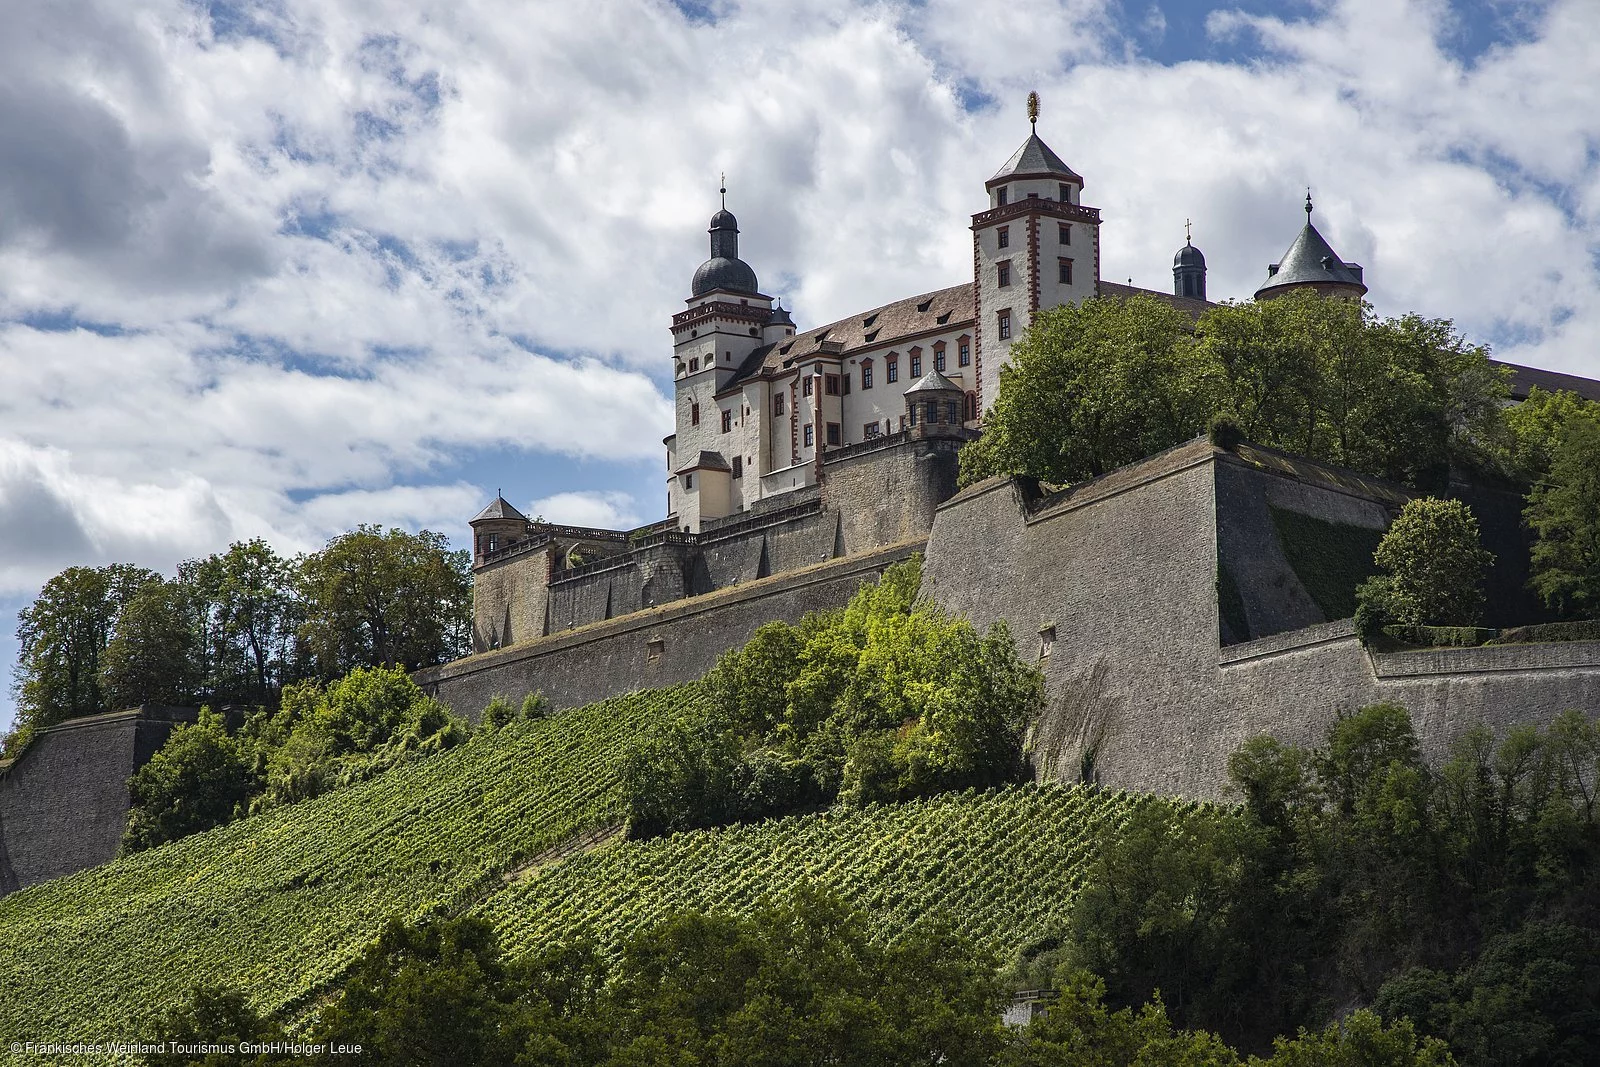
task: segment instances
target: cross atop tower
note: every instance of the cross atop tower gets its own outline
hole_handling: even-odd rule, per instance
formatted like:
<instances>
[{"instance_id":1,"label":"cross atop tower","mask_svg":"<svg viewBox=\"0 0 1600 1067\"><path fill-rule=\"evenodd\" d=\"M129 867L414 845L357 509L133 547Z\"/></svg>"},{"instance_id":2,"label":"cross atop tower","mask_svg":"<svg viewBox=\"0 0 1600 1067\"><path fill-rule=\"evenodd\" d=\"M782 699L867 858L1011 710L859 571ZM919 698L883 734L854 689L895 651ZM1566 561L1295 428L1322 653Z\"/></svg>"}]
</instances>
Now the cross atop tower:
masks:
<instances>
[{"instance_id":1,"label":"cross atop tower","mask_svg":"<svg viewBox=\"0 0 1600 1067\"><path fill-rule=\"evenodd\" d=\"M1192 233L1191 231L1192 221L1186 218L1185 224L1186 234L1186 244L1192 244Z\"/></svg>"}]
</instances>

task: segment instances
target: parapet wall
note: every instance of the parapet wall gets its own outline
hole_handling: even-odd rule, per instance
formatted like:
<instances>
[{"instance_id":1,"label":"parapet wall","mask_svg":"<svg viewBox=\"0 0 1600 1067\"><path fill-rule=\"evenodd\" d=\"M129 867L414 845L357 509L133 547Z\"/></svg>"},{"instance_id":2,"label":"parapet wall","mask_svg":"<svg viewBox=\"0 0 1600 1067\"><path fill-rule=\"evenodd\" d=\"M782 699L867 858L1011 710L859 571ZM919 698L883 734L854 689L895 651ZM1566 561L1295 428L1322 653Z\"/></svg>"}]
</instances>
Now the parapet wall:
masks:
<instances>
[{"instance_id":1,"label":"parapet wall","mask_svg":"<svg viewBox=\"0 0 1600 1067\"><path fill-rule=\"evenodd\" d=\"M498 694L518 703L530 692L539 691L557 708L570 707L643 688L674 684L700 678L723 652L746 642L758 626L771 621L797 622L806 612L842 607L864 582L875 581L886 567L922 549L923 541L908 541L738 585L427 669L414 676L423 689L459 713L476 721L485 705Z\"/></svg>"},{"instance_id":2,"label":"parapet wall","mask_svg":"<svg viewBox=\"0 0 1600 1067\"><path fill-rule=\"evenodd\" d=\"M116 856L131 808L127 780L159 750L176 723L196 720L195 709L148 708L84 717L38 733L24 751L0 775L0 894L106 862Z\"/></svg>"}]
</instances>

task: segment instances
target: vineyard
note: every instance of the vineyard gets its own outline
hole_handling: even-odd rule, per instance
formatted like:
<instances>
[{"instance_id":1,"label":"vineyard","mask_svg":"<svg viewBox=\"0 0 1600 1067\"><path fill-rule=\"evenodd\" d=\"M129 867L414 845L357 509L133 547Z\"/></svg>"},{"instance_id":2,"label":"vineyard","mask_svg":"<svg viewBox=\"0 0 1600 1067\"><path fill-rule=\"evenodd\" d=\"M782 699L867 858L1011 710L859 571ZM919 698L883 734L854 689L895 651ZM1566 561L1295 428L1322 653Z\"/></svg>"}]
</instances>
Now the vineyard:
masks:
<instances>
[{"instance_id":1,"label":"vineyard","mask_svg":"<svg viewBox=\"0 0 1600 1067\"><path fill-rule=\"evenodd\" d=\"M720 830L681 833L653 841L617 844L568 861L487 900L480 909L504 934L513 952L550 940L582 935L610 949L635 930L679 909L745 912L802 881L830 889L871 915L880 934L890 939L940 910L971 936L1003 952L1018 949L1058 929L1101 831L1121 825L1138 803L1169 803L1142 795L1094 792L1072 786L1030 786L946 795L912 803L833 811Z\"/></svg>"},{"instance_id":2,"label":"vineyard","mask_svg":"<svg viewBox=\"0 0 1600 1067\"><path fill-rule=\"evenodd\" d=\"M1005 952L1057 930L1102 830L1121 824L1138 804L1168 801L1059 786L1025 786L805 816L640 842L621 842L611 831L623 819L618 767L624 745L637 731L702 699L697 686L636 693L477 736L469 744L322 797L260 815L0 899L0 1038L46 1040L128 1039L197 983L245 988L260 1009L293 1011L325 991L388 917L412 919L438 909L478 911L498 925L514 953L549 940L591 937L609 951L630 933L679 908L743 912L805 880L832 890L870 914L880 935L890 939L940 910L968 933Z\"/></svg>"},{"instance_id":3,"label":"vineyard","mask_svg":"<svg viewBox=\"0 0 1600 1067\"><path fill-rule=\"evenodd\" d=\"M130 1033L197 982L220 982L247 989L260 1007L278 1008L316 992L338 973L390 916L414 917L436 906L466 906L501 885L500 873L582 832L621 821L617 763L625 740L650 722L700 699L697 687L687 686L615 698L533 723L515 723L461 747L329 795L257 816L0 899L0 1036L84 1040Z\"/></svg>"}]
</instances>

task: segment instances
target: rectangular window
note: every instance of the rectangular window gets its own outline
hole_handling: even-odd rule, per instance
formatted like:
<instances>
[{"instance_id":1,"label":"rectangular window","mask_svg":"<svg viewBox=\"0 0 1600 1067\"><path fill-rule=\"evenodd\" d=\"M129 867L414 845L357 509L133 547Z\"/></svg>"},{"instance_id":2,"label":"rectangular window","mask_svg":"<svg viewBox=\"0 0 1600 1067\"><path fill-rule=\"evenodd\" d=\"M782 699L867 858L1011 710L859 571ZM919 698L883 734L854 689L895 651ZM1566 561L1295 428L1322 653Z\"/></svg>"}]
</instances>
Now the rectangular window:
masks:
<instances>
[{"instance_id":1,"label":"rectangular window","mask_svg":"<svg viewBox=\"0 0 1600 1067\"><path fill-rule=\"evenodd\" d=\"M998 338L1004 340L1011 338L1011 315L1008 309L997 313Z\"/></svg>"},{"instance_id":2,"label":"rectangular window","mask_svg":"<svg viewBox=\"0 0 1600 1067\"><path fill-rule=\"evenodd\" d=\"M698 371L699 367L699 361L698 357L692 357L689 361L689 372L694 373Z\"/></svg>"},{"instance_id":3,"label":"rectangular window","mask_svg":"<svg viewBox=\"0 0 1600 1067\"><path fill-rule=\"evenodd\" d=\"M841 383L843 395L850 395L851 391L851 374L847 372L842 375Z\"/></svg>"},{"instance_id":4,"label":"rectangular window","mask_svg":"<svg viewBox=\"0 0 1600 1067\"><path fill-rule=\"evenodd\" d=\"M910 357L910 375L914 378L919 378L922 374L922 359L920 353L912 353Z\"/></svg>"},{"instance_id":5,"label":"rectangular window","mask_svg":"<svg viewBox=\"0 0 1600 1067\"><path fill-rule=\"evenodd\" d=\"M776 417L785 414L785 396L781 393L774 394L773 412Z\"/></svg>"},{"instance_id":6,"label":"rectangular window","mask_svg":"<svg viewBox=\"0 0 1600 1067\"><path fill-rule=\"evenodd\" d=\"M1058 260L1059 272L1059 281L1063 284L1071 284L1073 276L1072 273L1072 260L1067 258L1062 258Z\"/></svg>"},{"instance_id":7,"label":"rectangular window","mask_svg":"<svg viewBox=\"0 0 1600 1067\"><path fill-rule=\"evenodd\" d=\"M926 402L926 422L931 425L938 421L938 402L934 400L930 400Z\"/></svg>"},{"instance_id":8,"label":"rectangular window","mask_svg":"<svg viewBox=\"0 0 1600 1067\"><path fill-rule=\"evenodd\" d=\"M808 397L813 395L814 387L814 375L807 374L803 377L802 386L802 394Z\"/></svg>"},{"instance_id":9,"label":"rectangular window","mask_svg":"<svg viewBox=\"0 0 1600 1067\"><path fill-rule=\"evenodd\" d=\"M832 374L824 375L825 394L833 396L840 395L840 382L839 375Z\"/></svg>"},{"instance_id":10,"label":"rectangular window","mask_svg":"<svg viewBox=\"0 0 1600 1067\"><path fill-rule=\"evenodd\" d=\"M954 401L948 401L946 404L946 422L953 424L958 423L958 404Z\"/></svg>"},{"instance_id":11,"label":"rectangular window","mask_svg":"<svg viewBox=\"0 0 1600 1067\"><path fill-rule=\"evenodd\" d=\"M913 403L908 407L909 425L915 427L918 422L918 405ZM906 417L902 416L902 425L905 424Z\"/></svg>"},{"instance_id":12,"label":"rectangular window","mask_svg":"<svg viewBox=\"0 0 1600 1067\"><path fill-rule=\"evenodd\" d=\"M1059 183L1059 201L1063 203L1070 203L1070 186L1066 183Z\"/></svg>"},{"instance_id":13,"label":"rectangular window","mask_svg":"<svg viewBox=\"0 0 1600 1067\"><path fill-rule=\"evenodd\" d=\"M841 442L841 425L833 422L826 425L826 436L827 444L831 446L838 446Z\"/></svg>"},{"instance_id":14,"label":"rectangular window","mask_svg":"<svg viewBox=\"0 0 1600 1067\"><path fill-rule=\"evenodd\" d=\"M811 447L814 443L814 432L812 424L805 424L803 428L803 443L805 447Z\"/></svg>"},{"instance_id":15,"label":"rectangular window","mask_svg":"<svg viewBox=\"0 0 1600 1067\"><path fill-rule=\"evenodd\" d=\"M727 433L731 431L732 423L732 410L723 410L721 413L721 433Z\"/></svg>"},{"instance_id":16,"label":"rectangular window","mask_svg":"<svg viewBox=\"0 0 1600 1067\"><path fill-rule=\"evenodd\" d=\"M1011 283L1011 266L1009 261L1002 261L997 265L998 286L1003 287L1008 287Z\"/></svg>"},{"instance_id":17,"label":"rectangular window","mask_svg":"<svg viewBox=\"0 0 1600 1067\"><path fill-rule=\"evenodd\" d=\"M1007 187L1003 186L997 189L997 204L1002 207L1008 203L1008 191Z\"/></svg>"},{"instance_id":18,"label":"rectangular window","mask_svg":"<svg viewBox=\"0 0 1600 1067\"><path fill-rule=\"evenodd\" d=\"M1059 242L1063 245L1071 245L1071 225L1068 223L1059 223Z\"/></svg>"},{"instance_id":19,"label":"rectangular window","mask_svg":"<svg viewBox=\"0 0 1600 1067\"><path fill-rule=\"evenodd\" d=\"M998 245L999 248L1005 248L1009 247L1009 227L1003 226L997 229Z\"/></svg>"},{"instance_id":20,"label":"rectangular window","mask_svg":"<svg viewBox=\"0 0 1600 1067\"><path fill-rule=\"evenodd\" d=\"M694 402L691 406L691 425L698 425L700 421L700 405Z\"/></svg>"},{"instance_id":21,"label":"rectangular window","mask_svg":"<svg viewBox=\"0 0 1600 1067\"><path fill-rule=\"evenodd\" d=\"M873 367L869 364L861 366L861 381L863 390L870 389L873 387Z\"/></svg>"},{"instance_id":22,"label":"rectangular window","mask_svg":"<svg viewBox=\"0 0 1600 1067\"><path fill-rule=\"evenodd\" d=\"M961 367L966 367L970 365L971 358L970 351L970 343L963 341L959 344L958 355L958 365Z\"/></svg>"},{"instance_id":23,"label":"rectangular window","mask_svg":"<svg viewBox=\"0 0 1600 1067\"><path fill-rule=\"evenodd\" d=\"M879 422L875 421L864 424L862 437L865 439L873 439L881 436L881 426Z\"/></svg>"},{"instance_id":24,"label":"rectangular window","mask_svg":"<svg viewBox=\"0 0 1600 1067\"><path fill-rule=\"evenodd\" d=\"M733 457L732 464L732 478L741 478L743 471L743 455Z\"/></svg>"},{"instance_id":25,"label":"rectangular window","mask_svg":"<svg viewBox=\"0 0 1600 1067\"><path fill-rule=\"evenodd\" d=\"M886 362L887 364L887 375L886 380L890 383L895 383L898 379L898 362L896 357L889 357Z\"/></svg>"},{"instance_id":26,"label":"rectangular window","mask_svg":"<svg viewBox=\"0 0 1600 1067\"><path fill-rule=\"evenodd\" d=\"M934 356L934 366L937 371L942 372L946 371L946 356L944 348L935 349Z\"/></svg>"},{"instance_id":27,"label":"rectangular window","mask_svg":"<svg viewBox=\"0 0 1600 1067\"><path fill-rule=\"evenodd\" d=\"M685 475L685 485L686 489L694 489L694 474L691 472Z\"/></svg>"}]
</instances>

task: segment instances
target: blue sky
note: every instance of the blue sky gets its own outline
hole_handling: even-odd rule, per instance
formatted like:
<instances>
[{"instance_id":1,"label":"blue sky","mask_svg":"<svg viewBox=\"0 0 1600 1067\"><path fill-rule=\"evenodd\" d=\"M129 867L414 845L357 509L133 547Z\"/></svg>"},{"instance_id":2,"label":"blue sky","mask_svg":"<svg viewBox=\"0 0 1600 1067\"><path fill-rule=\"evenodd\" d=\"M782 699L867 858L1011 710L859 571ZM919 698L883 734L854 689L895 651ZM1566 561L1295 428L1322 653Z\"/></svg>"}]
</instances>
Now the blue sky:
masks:
<instances>
[{"instance_id":1,"label":"blue sky","mask_svg":"<svg viewBox=\"0 0 1600 1067\"><path fill-rule=\"evenodd\" d=\"M465 521L498 487L518 506L571 522L629 525L663 513L661 437L670 430L668 322L706 250L705 226L725 170L747 261L805 325L960 281L971 268L967 216L983 204L982 182L1027 134L1022 97L1042 93L1041 135L1086 178L1085 201L1103 209L1103 276L1163 289L1187 217L1211 267L1211 295L1246 297L1297 231L1304 187L1316 188L1319 225L1344 257L1363 262L1378 310L1445 316L1508 359L1595 374L1600 341L1600 120L1589 73L1600 44L1600 8L1590 0L1288 0L1227 3L1015 0L1001 8L958 0L593 1L579 6L494 0L271 0L267 2L0 0L0 144L0 520L0 660L14 660L11 619L61 567L123 560L163 569L256 535L298 553L361 521L466 534Z\"/></svg>"}]
</instances>

